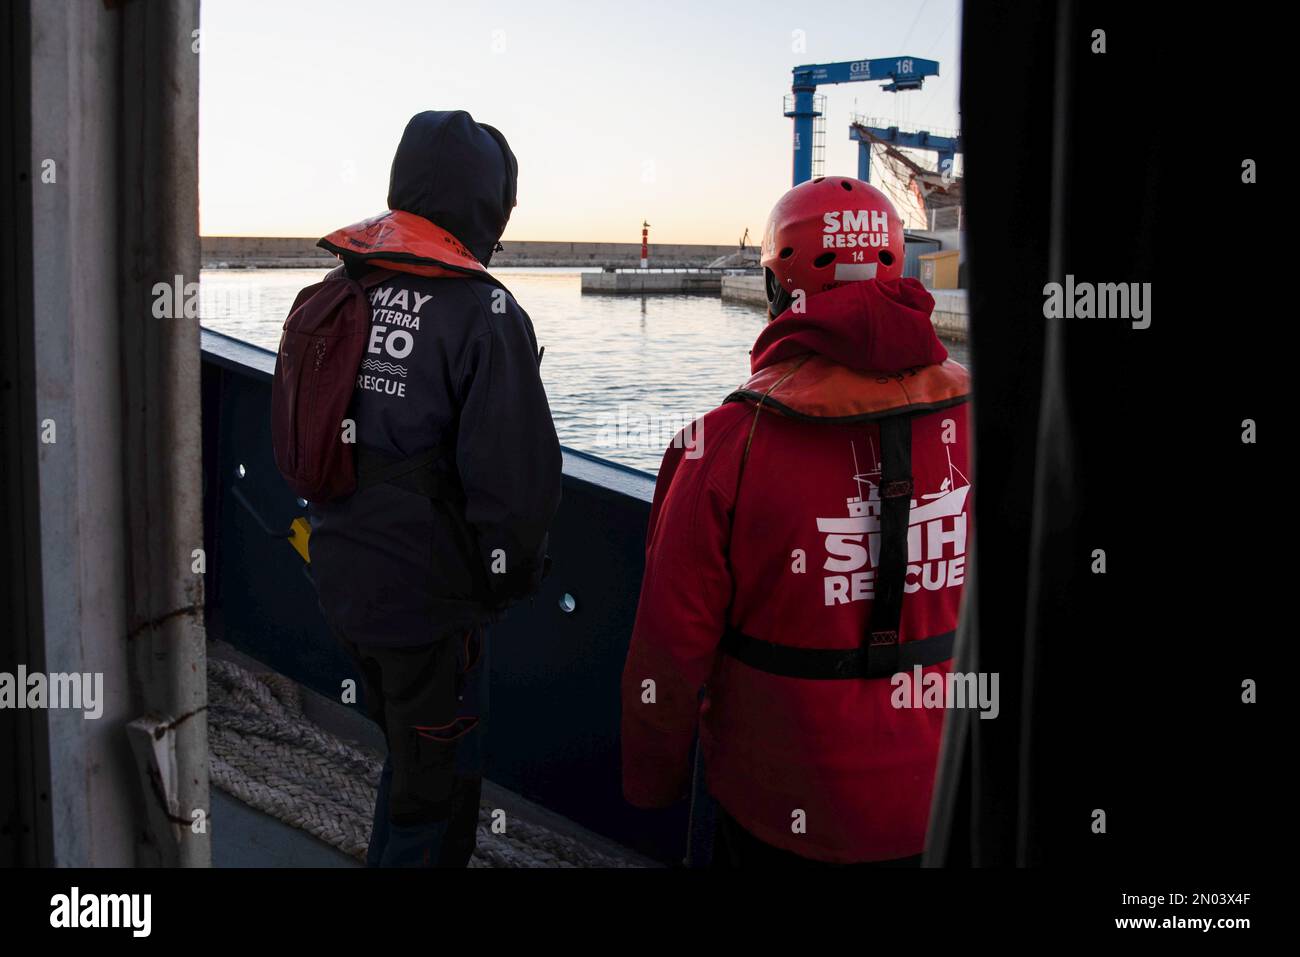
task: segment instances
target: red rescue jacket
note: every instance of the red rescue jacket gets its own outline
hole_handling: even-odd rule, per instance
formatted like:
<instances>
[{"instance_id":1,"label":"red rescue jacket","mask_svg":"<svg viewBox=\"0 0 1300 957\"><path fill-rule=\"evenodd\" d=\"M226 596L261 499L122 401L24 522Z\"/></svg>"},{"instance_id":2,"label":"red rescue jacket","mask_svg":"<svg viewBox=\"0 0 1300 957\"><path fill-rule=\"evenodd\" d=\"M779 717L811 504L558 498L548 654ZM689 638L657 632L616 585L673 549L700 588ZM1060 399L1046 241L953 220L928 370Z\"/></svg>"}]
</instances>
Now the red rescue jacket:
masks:
<instances>
[{"instance_id":1,"label":"red rescue jacket","mask_svg":"<svg viewBox=\"0 0 1300 957\"><path fill-rule=\"evenodd\" d=\"M623 681L623 788L628 801L642 807L666 806L688 791L690 747L698 724L708 790L741 825L764 841L809 858L835 862L885 860L917 854L923 847L944 711L892 706L892 673L949 671L971 533L967 370L949 360L930 323L933 299L915 279L850 283L808 298L804 316L788 311L767 326L752 349L752 378L665 453L652 506L643 587Z\"/></svg>"}]
</instances>

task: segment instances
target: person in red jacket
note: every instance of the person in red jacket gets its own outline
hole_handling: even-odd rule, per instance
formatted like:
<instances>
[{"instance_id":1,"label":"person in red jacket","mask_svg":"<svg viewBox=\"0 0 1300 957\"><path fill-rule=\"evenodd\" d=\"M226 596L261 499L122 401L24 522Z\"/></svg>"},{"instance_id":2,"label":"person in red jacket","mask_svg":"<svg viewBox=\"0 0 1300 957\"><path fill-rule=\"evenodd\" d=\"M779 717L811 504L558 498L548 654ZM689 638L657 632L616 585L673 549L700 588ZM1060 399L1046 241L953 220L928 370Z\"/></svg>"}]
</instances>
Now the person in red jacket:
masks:
<instances>
[{"instance_id":1,"label":"person in red jacket","mask_svg":"<svg viewBox=\"0 0 1300 957\"><path fill-rule=\"evenodd\" d=\"M833 176L790 189L772 211L761 250L771 317L751 353L752 378L696 424L695 443L670 446L660 468L650 516L643 586L622 683L623 789L630 804L646 808L666 807L688 794L697 727L705 788L717 805L714 865L920 863L945 710L913 706L895 690L903 677L949 672L970 543L968 373L949 358L930 323L934 300L918 281L903 277L903 225L888 198L864 181Z\"/></svg>"}]
</instances>

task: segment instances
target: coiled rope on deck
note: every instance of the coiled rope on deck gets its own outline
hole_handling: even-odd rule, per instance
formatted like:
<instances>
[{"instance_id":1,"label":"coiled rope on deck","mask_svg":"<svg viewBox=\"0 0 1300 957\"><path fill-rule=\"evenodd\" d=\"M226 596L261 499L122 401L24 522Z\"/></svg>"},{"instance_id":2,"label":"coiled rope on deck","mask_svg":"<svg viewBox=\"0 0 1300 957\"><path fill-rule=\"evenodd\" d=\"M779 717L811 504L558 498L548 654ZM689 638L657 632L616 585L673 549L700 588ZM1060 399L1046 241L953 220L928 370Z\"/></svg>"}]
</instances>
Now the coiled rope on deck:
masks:
<instances>
[{"instance_id":1,"label":"coiled rope on deck","mask_svg":"<svg viewBox=\"0 0 1300 957\"><path fill-rule=\"evenodd\" d=\"M301 689L291 679L274 673L254 673L229 661L208 659L208 713L211 782L244 803L308 833L362 861L365 857L383 758L355 746L315 725L303 712ZM508 815L504 835L491 832L493 808L486 802L480 804L477 847L470 867L621 867L636 866L531 822Z\"/></svg>"}]
</instances>

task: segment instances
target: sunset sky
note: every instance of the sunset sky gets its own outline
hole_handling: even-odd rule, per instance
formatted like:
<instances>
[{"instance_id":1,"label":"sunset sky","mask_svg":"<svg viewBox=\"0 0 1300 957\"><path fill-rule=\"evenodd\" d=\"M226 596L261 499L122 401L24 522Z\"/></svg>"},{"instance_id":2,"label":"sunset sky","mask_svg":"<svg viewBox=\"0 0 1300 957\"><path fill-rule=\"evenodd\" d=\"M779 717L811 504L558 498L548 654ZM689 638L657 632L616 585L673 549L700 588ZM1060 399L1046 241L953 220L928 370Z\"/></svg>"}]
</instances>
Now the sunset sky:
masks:
<instances>
[{"instance_id":1,"label":"sunset sky","mask_svg":"<svg viewBox=\"0 0 1300 957\"><path fill-rule=\"evenodd\" d=\"M748 226L752 239L760 234L768 208L791 183L791 121L781 116L792 65L905 55L939 60L942 72L917 93L887 94L874 82L823 87L827 100L827 172L855 175L857 144L848 140L848 121L854 111L921 127L958 128L958 0L708 3L661 0L651 3L446 3L411 0L274 0L203 0L202 9L200 177L202 232L206 235L320 235L384 209L392 152L410 115L425 109L464 109L503 131L520 161L519 202L504 240L637 241L643 218L659 242L733 243Z\"/></svg>"}]
</instances>

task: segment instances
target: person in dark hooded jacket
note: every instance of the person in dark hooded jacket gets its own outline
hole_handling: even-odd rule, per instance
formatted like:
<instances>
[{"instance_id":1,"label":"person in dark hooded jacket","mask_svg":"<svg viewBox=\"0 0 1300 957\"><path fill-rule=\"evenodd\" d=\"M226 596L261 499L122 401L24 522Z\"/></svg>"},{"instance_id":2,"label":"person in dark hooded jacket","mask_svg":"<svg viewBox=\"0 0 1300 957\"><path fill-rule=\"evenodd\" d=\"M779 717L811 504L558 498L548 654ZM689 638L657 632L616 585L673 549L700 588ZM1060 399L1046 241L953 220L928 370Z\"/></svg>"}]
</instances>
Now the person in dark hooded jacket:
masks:
<instances>
[{"instance_id":1,"label":"person in dark hooded jacket","mask_svg":"<svg viewBox=\"0 0 1300 957\"><path fill-rule=\"evenodd\" d=\"M752 378L694 426L694 448L675 440L658 472L646 548L646 571L623 679L623 789L632 805L668 807L692 791L691 745L700 731L689 860L725 867L916 864L923 848L944 710L921 706L910 682L935 682L948 672L965 575L971 488L967 426L968 373L948 358L930 323L934 300L918 281L903 277L903 225L886 197L865 182L830 176L802 184L787 193L771 213L762 253L771 319L751 350ZM715 809L716 828L700 819Z\"/></svg>"},{"instance_id":2,"label":"person in dark hooded jacket","mask_svg":"<svg viewBox=\"0 0 1300 957\"><path fill-rule=\"evenodd\" d=\"M368 710L384 729L388 745L367 861L380 866L465 866L474 850L487 702L486 626L538 588L545 564L547 530L560 502L561 454L539 371L540 355L530 317L486 270L516 202L517 162L502 134L461 111L428 111L414 116L406 126L392 164L387 213L329 234L319 245L341 257L343 271L366 287L372 311L369 344L358 375L352 404L359 489L344 500L310 504L310 565L327 621L359 668Z\"/></svg>"}]
</instances>

